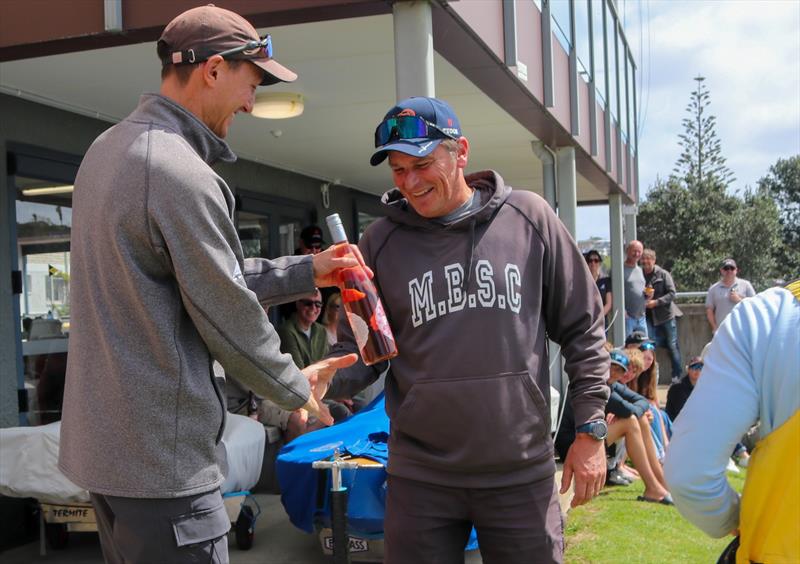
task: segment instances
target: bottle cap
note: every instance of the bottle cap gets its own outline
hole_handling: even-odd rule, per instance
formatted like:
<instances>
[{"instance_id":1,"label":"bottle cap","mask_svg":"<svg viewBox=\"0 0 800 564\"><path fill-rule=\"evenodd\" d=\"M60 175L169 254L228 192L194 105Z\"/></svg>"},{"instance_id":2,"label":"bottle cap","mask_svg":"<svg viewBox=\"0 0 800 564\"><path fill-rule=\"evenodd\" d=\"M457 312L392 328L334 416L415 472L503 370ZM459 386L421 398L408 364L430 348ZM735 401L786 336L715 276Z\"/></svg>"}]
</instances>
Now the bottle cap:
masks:
<instances>
[{"instance_id":1,"label":"bottle cap","mask_svg":"<svg viewBox=\"0 0 800 564\"><path fill-rule=\"evenodd\" d=\"M331 235L332 241L335 243L347 242L347 237L341 218L337 212L326 217L326 222Z\"/></svg>"}]
</instances>

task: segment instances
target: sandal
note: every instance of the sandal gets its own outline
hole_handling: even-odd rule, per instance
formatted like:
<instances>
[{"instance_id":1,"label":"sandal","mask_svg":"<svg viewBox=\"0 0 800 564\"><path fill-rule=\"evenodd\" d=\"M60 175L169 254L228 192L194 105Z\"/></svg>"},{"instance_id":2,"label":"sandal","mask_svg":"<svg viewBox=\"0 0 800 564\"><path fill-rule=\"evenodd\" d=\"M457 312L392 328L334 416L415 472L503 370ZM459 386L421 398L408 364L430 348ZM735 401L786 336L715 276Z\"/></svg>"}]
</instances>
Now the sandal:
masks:
<instances>
[{"instance_id":1,"label":"sandal","mask_svg":"<svg viewBox=\"0 0 800 564\"><path fill-rule=\"evenodd\" d=\"M659 500L648 498L644 496L638 496L636 501L641 501L651 503L655 503L670 506L675 505L670 496L666 496Z\"/></svg>"}]
</instances>

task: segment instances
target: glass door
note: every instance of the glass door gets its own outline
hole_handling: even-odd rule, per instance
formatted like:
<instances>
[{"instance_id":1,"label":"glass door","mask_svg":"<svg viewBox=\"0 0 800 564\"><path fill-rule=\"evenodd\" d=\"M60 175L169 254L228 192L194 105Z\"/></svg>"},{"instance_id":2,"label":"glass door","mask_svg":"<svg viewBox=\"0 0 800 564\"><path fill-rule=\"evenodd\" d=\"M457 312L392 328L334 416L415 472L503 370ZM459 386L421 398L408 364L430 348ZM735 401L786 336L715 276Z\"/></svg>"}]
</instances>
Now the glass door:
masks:
<instances>
[{"instance_id":1,"label":"glass door","mask_svg":"<svg viewBox=\"0 0 800 564\"><path fill-rule=\"evenodd\" d=\"M16 261L21 280L21 292L19 296L19 313L23 379L27 408L21 415L26 416L28 424L37 425L60 420L63 395L70 324L70 236L72 224L72 183L49 181L27 176L14 176L14 183L17 193L15 205L16 225Z\"/></svg>"}]
</instances>

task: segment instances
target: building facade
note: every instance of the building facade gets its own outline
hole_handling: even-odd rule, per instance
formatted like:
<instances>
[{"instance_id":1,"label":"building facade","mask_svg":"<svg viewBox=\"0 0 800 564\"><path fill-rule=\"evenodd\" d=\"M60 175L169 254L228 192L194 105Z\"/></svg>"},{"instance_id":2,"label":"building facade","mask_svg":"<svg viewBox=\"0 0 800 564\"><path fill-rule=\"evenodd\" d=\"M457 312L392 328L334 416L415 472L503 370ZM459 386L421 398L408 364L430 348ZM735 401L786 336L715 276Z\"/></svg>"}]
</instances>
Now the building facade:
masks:
<instances>
[{"instance_id":1,"label":"building facade","mask_svg":"<svg viewBox=\"0 0 800 564\"><path fill-rule=\"evenodd\" d=\"M238 116L228 140L241 159L217 168L237 195L236 220L247 256L273 257L294 252L300 228L335 211L342 215L351 234L358 233L380 213L379 195L392 186L388 168L368 166L374 127L395 100L413 95L435 95L451 102L473 147L469 169L495 168L511 186L543 194L574 235L577 205L609 203L614 284L622 284L623 206L637 202L637 67L614 0L424 0L389 2L382 0L229 0L215 3L246 16L262 32L272 34L277 59L299 73L298 82L273 89L301 95L306 108L301 116L280 121ZM69 336L69 263L72 184L82 156L93 140L134 108L141 92L158 90L159 68L154 44L168 20L199 2L118 0L47 3L48 17L43 19L29 0L5 0L0 7L0 162L7 174L0 176L0 426L43 423L58 420Z\"/></svg>"}]
</instances>

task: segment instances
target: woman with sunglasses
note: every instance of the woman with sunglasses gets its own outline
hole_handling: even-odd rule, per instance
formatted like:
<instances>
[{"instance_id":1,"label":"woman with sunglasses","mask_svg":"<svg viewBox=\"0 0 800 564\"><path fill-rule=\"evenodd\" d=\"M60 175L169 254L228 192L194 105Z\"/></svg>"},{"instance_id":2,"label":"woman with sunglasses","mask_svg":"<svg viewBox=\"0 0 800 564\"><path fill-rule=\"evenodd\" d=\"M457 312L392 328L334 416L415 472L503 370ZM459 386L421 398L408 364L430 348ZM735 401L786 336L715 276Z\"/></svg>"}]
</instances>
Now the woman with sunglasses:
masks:
<instances>
[{"instance_id":1,"label":"woman with sunglasses","mask_svg":"<svg viewBox=\"0 0 800 564\"><path fill-rule=\"evenodd\" d=\"M608 327L608 315L613 305L613 297L611 289L611 278L607 276L601 276L602 272L602 258L599 252L593 249L584 254L584 258L589 268L591 274L597 286L601 296L601 301L603 305L603 313L606 323L606 327Z\"/></svg>"}]
</instances>

